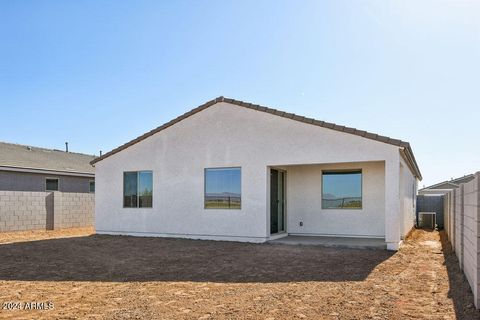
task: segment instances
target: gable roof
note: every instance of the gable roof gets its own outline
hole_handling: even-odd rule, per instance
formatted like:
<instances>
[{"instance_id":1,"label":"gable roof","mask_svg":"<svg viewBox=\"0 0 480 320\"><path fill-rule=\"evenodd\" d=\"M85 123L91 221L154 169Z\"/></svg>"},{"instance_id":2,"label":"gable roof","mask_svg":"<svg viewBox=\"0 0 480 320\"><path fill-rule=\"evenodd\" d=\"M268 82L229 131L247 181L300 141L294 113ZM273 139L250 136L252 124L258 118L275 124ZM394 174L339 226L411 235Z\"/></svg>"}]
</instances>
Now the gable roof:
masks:
<instances>
[{"instance_id":1,"label":"gable roof","mask_svg":"<svg viewBox=\"0 0 480 320\"><path fill-rule=\"evenodd\" d=\"M458 188L460 184L469 182L475 178L475 174L470 174L454 179L444 181L421 189L418 191L429 189L454 189Z\"/></svg>"},{"instance_id":2,"label":"gable roof","mask_svg":"<svg viewBox=\"0 0 480 320\"><path fill-rule=\"evenodd\" d=\"M220 102L224 102L249 109L263 112L300 122L359 136L365 138L385 143L399 147L403 149L409 165L416 176L422 180L421 174L409 143L401 140L392 138L345 126L318 120L290 113L267 107L238 100L227 98L221 96L197 107L170 121L132 140L91 161L92 165L137 143L183 120Z\"/></svg>"},{"instance_id":3,"label":"gable roof","mask_svg":"<svg viewBox=\"0 0 480 320\"><path fill-rule=\"evenodd\" d=\"M92 155L88 155L77 153L69 152L16 144L0 142L0 170L17 171L40 172L55 174L71 175L94 176L94 169L89 163L96 158Z\"/></svg>"}]
</instances>

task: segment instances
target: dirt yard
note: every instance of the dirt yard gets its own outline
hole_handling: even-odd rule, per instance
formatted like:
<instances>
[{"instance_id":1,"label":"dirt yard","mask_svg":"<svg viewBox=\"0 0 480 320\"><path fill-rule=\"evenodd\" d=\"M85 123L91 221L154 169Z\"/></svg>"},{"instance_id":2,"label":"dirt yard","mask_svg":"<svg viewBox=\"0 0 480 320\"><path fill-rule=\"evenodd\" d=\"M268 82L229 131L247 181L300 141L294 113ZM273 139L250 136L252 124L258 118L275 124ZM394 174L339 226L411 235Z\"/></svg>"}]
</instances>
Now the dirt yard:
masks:
<instances>
[{"instance_id":1,"label":"dirt yard","mask_svg":"<svg viewBox=\"0 0 480 320\"><path fill-rule=\"evenodd\" d=\"M480 313L474 310L472 294L458 267L457 260L438 232L416 230L403 248L395 254L386 251L339 249L304 246L264 245L171 239L92 235L89 228L65 231L27 232L0 234L0 303L14 310L0 309L0 318L32 319L271 319L480 319ZM46 310L24 310L33 307L50 309Z\"/></svg>"}]
</instances>

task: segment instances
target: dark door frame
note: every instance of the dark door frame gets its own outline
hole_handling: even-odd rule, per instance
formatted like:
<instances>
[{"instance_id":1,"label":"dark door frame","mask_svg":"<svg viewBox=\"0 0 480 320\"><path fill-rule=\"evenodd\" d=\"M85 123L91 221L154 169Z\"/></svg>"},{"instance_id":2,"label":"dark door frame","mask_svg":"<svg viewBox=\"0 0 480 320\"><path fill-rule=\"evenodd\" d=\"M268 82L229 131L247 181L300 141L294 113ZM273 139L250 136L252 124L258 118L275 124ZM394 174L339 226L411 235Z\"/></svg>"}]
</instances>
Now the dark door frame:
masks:
<instances>
[{"instance_id":1,"label":"dark door frame","mask_svg":"<svg viewBox=\"0 0 480 320\"><path fill-rule=\"evenodd\" d=\"M279 169L274 167L270 167L270 179L269 194L270 208L269 212L270 224L270 235L277 235L287 233L287 211L286 207L287 201L286 189L287 179L287 170ZM283 205L282 204L283 226L283 230L279 230L278 224L276 232L272 228L272 213L274 201L281 201ZM272 171L281 172L283 177L282 191L282 195L283 195L282 199L272 199ZM278 206L276 211L278 212ZM278 182L277 185L278 187ZM278 195L278 190L277 193Z\"/></svg>"}]
</instances>

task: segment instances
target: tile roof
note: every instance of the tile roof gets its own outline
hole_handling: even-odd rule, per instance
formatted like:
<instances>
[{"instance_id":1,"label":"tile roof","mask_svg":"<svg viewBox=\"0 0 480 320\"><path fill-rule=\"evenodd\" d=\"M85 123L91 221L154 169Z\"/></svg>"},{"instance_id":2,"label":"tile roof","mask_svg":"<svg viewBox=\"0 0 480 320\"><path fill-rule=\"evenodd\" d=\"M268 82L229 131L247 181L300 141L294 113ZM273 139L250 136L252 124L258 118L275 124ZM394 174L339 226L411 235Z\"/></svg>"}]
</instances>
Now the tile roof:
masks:
<instances>
[{"instance_id":1,"label":"tile roof","mask_svg":"<svg viewBox=\"0 0 480 320\"><path fill-rule=\"evenodd\" d=\"M81 174L85 174L94 175L94 169L89 163L96 158L92 155L89 155L71 152L67 152L30 146L8 143L4 142L0 142L0 171L3 167L11 170L16 168L23 169L38 170L55 171L64 173Z\"/></svg>"},{"instance_id":2,"label":"tile roof","mask_svg":"<svg viewBox=\"0 0 480 320\"><path fill-rule=\"evenodd\" d=\"M264 112L289 119L338 131L359 136L365 138L397 146L404 149L406 158L413 171L418 178L422 179L421 174L409 143L401 140L392 138L345 126L318 120L271 108L221 96L197 107L170 121L126 143L95 159L91 163L92 165L141 141L189 117L190 116L218 103L223 102L258 111Z\"/></svg>"}]
</instances>

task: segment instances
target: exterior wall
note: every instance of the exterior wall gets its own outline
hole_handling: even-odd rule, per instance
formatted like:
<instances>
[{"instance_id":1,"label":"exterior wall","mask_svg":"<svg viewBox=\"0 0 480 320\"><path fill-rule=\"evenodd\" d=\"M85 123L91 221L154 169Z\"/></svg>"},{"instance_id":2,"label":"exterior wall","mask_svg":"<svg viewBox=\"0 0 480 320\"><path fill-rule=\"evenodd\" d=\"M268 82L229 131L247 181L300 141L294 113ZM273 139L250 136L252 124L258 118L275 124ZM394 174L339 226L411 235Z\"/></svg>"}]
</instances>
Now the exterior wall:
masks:
<instances>
[{"instance_id":1,"label":"exterior wall","mask_svg":"<svg viewBox=\"0 0 480 320\"><path fill-rule=\"evenodd\" d=\"M480 231L479 227L480 219L480 172L475 174L475 179L466 183L461 184L459 188L453 190L446 195L448 208L446 211L448 215L445 219L448 226L446 229L448 237L452 245L459 260L460 266L463 270L474 295L474 302L476 307L480 309L480 286L479 282L480 278Z\"/></svg>"},{"instance_id":2,"label":"exterior wall","mask_svg":"<svg viewBox=\"0 0 480 320\"><path fill-rule=\"evenodd\" d=\"M89 181L94 180L94 178L69 176L63 175L49 175L34 173L30 173L7 171L0 171L0 190L7 191L24 191L45 192L46 182L46 178L55 178L59 179L59 191L64 192L70 192L89 193Z\"/></svg>"},{"instance_id":3,"label":"exterior wall","mask_svg":"<svg viewBox=\"0 0 480 320\"><path fill-rule=\"evenodd\" d=\"M371 237L385 238L385 162L363 162L361 163L295 166L287 168L287 232L300 235L319 235L342 236ZM322 170L338 170L341 169L362 169L362 209L322 209ZM304 226L299 226L302 221Z\"/></svg>"},{"instance_id":4,"label":"exterior wall","mask_svg":"<svg viewBox=\"0 0 480 320\"><path fill-rule=\"evenodd\" d=\"M94 218L94 194L84 193L41 192L0 191L0 232L9 231L16 231L42 229L53 229L88 226L92 226Z\"/></svg>"},{"instance_id":5,"label":"exterior wall","mask_svg":"<svg viewBox=\"0 0 480 320\"><path fill-rule=\"evenodd\" d=\"M479 254L480 254L478 245L479 237L478 229L479 217L479 180L475 180L471 182L463 184L463 205L464 209L463 230L463 269L474 294L474 297L476 301L476 305L478 306L479 297L478 292L478 274L480 265L478 263Z\"/></svg>"},{"instance_id":6,"label":"exterior wall","mask_svg":"<svg viewBox=\"0 0 480 320\"><path fill-rule=\"evenodd\" d=\"M96 163L96 228L98 233L165 236L225 240L233 240L263 242L269 238L269 167L276 167L309 164L340 163L383 161L386 167L385 202L385 234L387 241L398 244L400 240L399 223L400 219L399 180L399 151L398 147L353 135L303 123L224 103L218 103L124 150ZM229 167L242 167L242 208L238 210L204 210L204 168ZM153 208L122 208L123 171L153 170ZM376 233L380 235L382 231L377 228Z\"/></svg>"},{"instance_id":7,"label":"exterior wall","mask_svg":"<svg viewBox=\"0 0 480 320\"><path fill-rule=\"evenodd\" d=\"M453 206L453 200L452 193L448 192L443 195L444 220L443 222L445 230L452 243L455 243L455 233L453 219L454 215Z\"/></svg>"},{"instance_id":8,"label":"exterior wall","mask_svg":"<svg viewBox=\"0 0 480 320\"><path fill-rule=\"evenodd\" d=\"M402 217L401 232L400 230L402 239L406 236L415 225L416 215L416 204L417 182L416 178L409 169L407 164L401 156L400 167L401 165L400 174L400 191L401 213Z\"/></svg>"}]
</instances>

